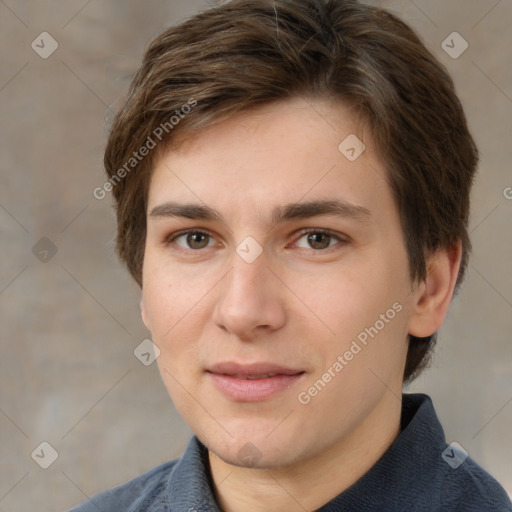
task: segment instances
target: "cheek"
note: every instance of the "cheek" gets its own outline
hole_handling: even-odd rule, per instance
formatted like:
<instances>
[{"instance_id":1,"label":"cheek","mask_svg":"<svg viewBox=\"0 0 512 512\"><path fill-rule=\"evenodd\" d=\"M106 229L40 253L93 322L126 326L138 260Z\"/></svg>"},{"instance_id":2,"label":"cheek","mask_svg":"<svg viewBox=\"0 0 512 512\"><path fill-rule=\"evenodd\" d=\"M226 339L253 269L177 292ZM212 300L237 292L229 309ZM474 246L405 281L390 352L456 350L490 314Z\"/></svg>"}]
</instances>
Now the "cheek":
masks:
<instances>
[{"instance_id":1,"label":"cheek","mask_svg":"<svg viewBox=\"0 0 512 512\"><path fill-rule=\"evenodd\" d=\"M180 272L180 268L164 265L152 265L149 260L145 265L144 274L143 290L142 294L144 306L153 336L158 337L167 337L182 325L190 322L189 318L197 314L198 307L207 292L211 287L208 283L208 278L199 271L193 272Z\"/></svg>"},{"instance_id":2,"label":"cheek","mask_svg":"<svg viewBox=\"0 0 512 512\"><path fill-rule=\"evenodd\" d=\"M178 382L188 382L195 379L194 371L200 358L198 341L202 339L202 334L211 311L211 297L209 293L218 279L210 278L197 269L193 272L181 272L177 266L173 266L172 270L164 264L151 266L152 260L148 259L145 269L145 277L143 285L143 300L153 341L161 351L157 360L163 379L172 396L179 395L180 389Z\"/></svg>"},{"instance_id":3,"label":"cheek","mask_svg":"<svg viewBox=\"0 0 512 512\"><path fill-rule=\"evenodd\" d=\"M154 273L151 278L146 280L143 293L147 314L150 322L152 339L160 351L157 362L162 379L170 395L178 409L186 409L188 403L187 399L188 393L195 394L197 378L198 343L204 323L202 319L205 313L204 305L197 296L196 287L191 286L174 276L167 273Z\"/></svg>"},{"instance_id":4,"label":"cheek","mask_svg":"<svg viewBox=\"0 0 512 512\"><path fill-rule=\"evenodd\" d=\"M353 266L335 269L320 280L315 279L303 286L298 293L311 299L310 306L325 326L325 336L316 344L316 350L322 354L324 368L330 368L339 356L347 355L348 364L343 371L344 377L338 381L346 379L352 383L358 380L361 375L366 379L370 374L368 369L373 368L378 375L381 370L384 378L391 373L400 372L400 367L407 349L408 285L407 270L392 262L393 260L383 258L372 265Z\"/></svg>"},{"instance_id":5,"label":"cheek","mask_svg":"<svg viewBox=\"0 0 512 512\"><path fill-rule=\"evenodd\" d=\"M307 281L303 281L301 286L297 287L297 295L304 298L304 302L310 306L312 311L334 332L336 337L347 339L356 335L366 327L379 319L379 315L392 307L393 303L401 297L397 283L392 284L386 276L386 272L368 270L368 268L345 267L343 268L336 268L320 277L316 276Z\"/></svg>"},{"instance_id":6,"label":"cheek","mask_svg":"<svg viewBox=\"0 0 512 512\"><path fill-rule=\"evenodd\" d=\"M391 288L390 283L376 282L374 276L366 274L365 279L355 274L350 278L345 275L343 279L326 281L324 294L318 293L314 296L316 312L335 334L330 334L326 329L323 337L309 336L309 342L314 345L316 354L320 354L322 362L304 387L302 391L311 398L311 411L321 416L326 410L333 411L329 416L333 429L337 422L343 422L348 411L357 409L363 402L368 409L388 387L401 379L407 348L407 310L399 287ZM307 332L307 326L303 325L302 332Z\"/></svg>"}]
</instances>

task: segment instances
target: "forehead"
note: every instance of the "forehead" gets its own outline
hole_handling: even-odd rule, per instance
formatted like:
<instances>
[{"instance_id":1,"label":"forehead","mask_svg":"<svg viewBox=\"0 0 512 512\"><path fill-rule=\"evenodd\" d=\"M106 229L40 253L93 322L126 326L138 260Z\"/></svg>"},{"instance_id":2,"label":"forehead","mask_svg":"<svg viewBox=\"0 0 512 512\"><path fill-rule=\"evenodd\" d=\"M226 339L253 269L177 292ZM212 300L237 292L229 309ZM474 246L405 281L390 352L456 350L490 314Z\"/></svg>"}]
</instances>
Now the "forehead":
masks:
<instances>
[{"instance_id":1,"label":"forehead","mask_svg":"<svg viewBox=\"0 0 512 512\"><path fill-rule=\"evenodd\" d=\"M311 200L339 199L366 207L380 205L384 208L391 197L384 168L377 156L368 130L350 108L339 102L310 100L297 98L268 105L252 111L244 112L227 120L204 129L175 149L171 148L161 155L155 164L150 185L148 211L165 201L202 203L228 214L270 215L277 207L304 199Z\"/></svg>"}]
</instances>

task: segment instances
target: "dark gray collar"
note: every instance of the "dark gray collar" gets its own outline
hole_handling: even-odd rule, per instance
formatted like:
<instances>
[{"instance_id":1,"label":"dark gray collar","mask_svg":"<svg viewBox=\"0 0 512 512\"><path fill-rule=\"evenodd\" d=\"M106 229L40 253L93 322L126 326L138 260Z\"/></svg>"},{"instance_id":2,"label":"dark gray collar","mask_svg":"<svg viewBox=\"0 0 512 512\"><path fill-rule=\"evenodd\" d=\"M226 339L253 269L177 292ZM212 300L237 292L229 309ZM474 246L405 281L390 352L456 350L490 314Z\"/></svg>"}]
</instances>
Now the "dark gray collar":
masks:
<instances>
[{"instance_id":1,"label":"dark gray collar","mask_svg":"<svg viewBox=\"0 0 512 512\"><path fill-rule=\"evenodd\" d=\"M319 512L337 512L347 510L381 511L405 510L403 501L414 500L409 510L414 510L418 500L425 496L425 490L432 486L442 485L442 482L432 481L440 478L440 472L435 469L441 464L447 464L440 458L445 445L444 434L429 397L422 394L403 394L401 431L402 432L386 453L369 471L347 490L319 509ZM213 493L213 485L209 469L208 451L195 435L190 441L184 454L174 468L168 480L167 498L171 511L202 512L220 512Z\"/></svg>"}]
</instances>

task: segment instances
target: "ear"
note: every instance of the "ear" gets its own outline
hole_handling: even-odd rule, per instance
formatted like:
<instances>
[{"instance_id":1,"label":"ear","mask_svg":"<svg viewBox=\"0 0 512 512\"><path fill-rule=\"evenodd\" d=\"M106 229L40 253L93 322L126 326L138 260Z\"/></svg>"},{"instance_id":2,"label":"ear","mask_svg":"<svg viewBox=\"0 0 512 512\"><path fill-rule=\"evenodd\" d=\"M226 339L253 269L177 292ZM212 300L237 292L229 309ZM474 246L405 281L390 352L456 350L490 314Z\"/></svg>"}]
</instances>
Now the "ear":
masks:
<instances>
[{"instance_id":1,"label":"ear","mask_svg":"<svg viewBox=\"0 0 512 512\"><path fill-rule=\"evenodd\" d=\"M145 306L143 292L141 295L139 306L140 306L141 314L142 319L145 326L149 331L150 329L149 316L148 314Z\"/></svg>"},{"instance_id":2,"label":"ear","mask_svg":"<svg viewBox=\"0 0 512 512\"><path fill-rule=\"evenodd\" d=\"M413 302L411 316L409 322L409 334L418 337L427 337L433 334L440 328L444 321L453 295L462 257L462 250L461 243L457 242L454 246L437 251L427 259L427 275L425 279L416 289L416 296Z\"/></svg>"}]
</instances>

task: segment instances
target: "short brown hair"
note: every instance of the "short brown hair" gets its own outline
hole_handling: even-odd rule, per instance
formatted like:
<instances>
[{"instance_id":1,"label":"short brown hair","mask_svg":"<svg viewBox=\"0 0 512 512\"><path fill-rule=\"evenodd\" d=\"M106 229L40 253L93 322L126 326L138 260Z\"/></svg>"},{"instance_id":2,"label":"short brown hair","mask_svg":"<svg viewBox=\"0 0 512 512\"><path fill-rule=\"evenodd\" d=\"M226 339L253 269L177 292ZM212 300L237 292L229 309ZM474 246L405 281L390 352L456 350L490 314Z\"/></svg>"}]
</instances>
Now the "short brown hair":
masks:
<instances>
[{"instance_id":1,"label":"short brown hair","mask_svg":"<svg viewBox=\"0 0 512 512\"><path fill-rule=\"evenodd\" d=\"M149 181L157 150L169 146L178 134L192 135L195 131L248 109L295 96L339 100L356 108L362 120L368 124L377 150L387 170L389 183L398 208L408 254L411 281L421 281L427 276L426 257L439 249L451 247L460 240L463 254L457 285L463 278L470 249L468 231L469 195L478 159L478 152L467 126L465 116L448 72L426 48L410 27L389 12L351 0L233 0L194 16L178 26L167 29L150 44L140 68L133 80L127 100L112 124L104 161L114 195L118 223L117 250L133 277L141 286L146 230L146 211ZM436 334L426 338L410 337L404 380L413 380L426 365L436 338ZM132 170L125 165L151 139L159 148L132 162ZM168 121L174 113L176 123Z\"/></svg>"}]
</instances>

